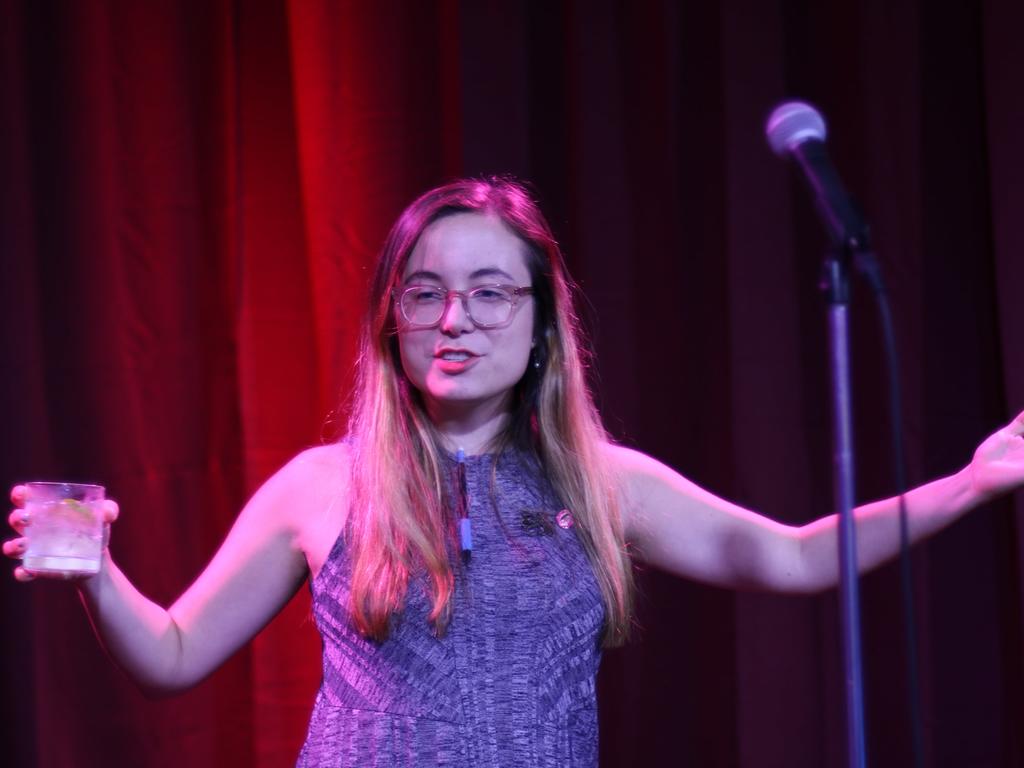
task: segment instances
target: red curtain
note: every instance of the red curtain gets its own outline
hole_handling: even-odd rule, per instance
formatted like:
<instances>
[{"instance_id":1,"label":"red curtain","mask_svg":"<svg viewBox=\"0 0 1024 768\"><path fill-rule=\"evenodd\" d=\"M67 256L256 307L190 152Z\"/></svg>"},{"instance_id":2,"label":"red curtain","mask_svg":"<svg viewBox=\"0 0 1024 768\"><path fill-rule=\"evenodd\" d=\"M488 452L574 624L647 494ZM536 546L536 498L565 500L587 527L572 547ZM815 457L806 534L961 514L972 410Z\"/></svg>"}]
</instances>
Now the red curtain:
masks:
<instances>
[{"instance_id":1,"label":"red curtain","mask_svg":"<svg viewBox=\"0 0 1024 768\"><path fill-rule=\"evenodd\" d=\"M911 475L918 481L962 466L978 439L1024 406L1024 270L1018 213L1024 206L1021 9L1007 0L960 6L874 0L857 3L548 2L76 2L0 0L0 170L2 415L0 483L55 477L103 482L123 506L111 543L115 559L145 594L166 605L191 583L215 550L249 493L297 450L337 434L370 266L390 222L415 194L454 175L500 172L532 180L582 286L596 357L594 385L610 430L713 490L787 522L802 523L830 510L824 315L815 285L823 238L795 175L765 148L760 129L773 102L797 94L817 103L831 120L833 155L871 220L896 308ZM835 596L803 598L731 594L643 571L639 640L606 658L601 678L602 765L844 765L843 700ZM305 591L243 651L196 689L170 700L146 701L102 655L72 590L61 584L17 585L3 580L4 751L18 766L292 765L319 680L319 647ZM1024 766L1024 504L1019 495L973 515L915 552L926 751L929 765ZM875 765L908 765L905 665L895 569L889 567L863 580L870 756ZM870 297L858 289L853 313L860 498L892 492L881 359Z\"/></svg>"}]
</instances>

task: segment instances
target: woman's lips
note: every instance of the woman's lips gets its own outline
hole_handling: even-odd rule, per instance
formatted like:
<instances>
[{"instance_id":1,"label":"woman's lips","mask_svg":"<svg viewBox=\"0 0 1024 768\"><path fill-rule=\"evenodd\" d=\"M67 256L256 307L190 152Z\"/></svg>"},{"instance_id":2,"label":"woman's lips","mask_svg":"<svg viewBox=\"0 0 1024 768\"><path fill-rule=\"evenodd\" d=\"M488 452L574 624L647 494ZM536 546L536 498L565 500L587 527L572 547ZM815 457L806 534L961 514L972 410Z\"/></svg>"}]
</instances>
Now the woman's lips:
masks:
<instances>
[{"instance_id":1,"label":"woman's lips","mask_svg":"<svg viewBox=\"0 0 1024 768\"><path fill-rule=\"evenodd\" d=\"M459 374L469 369L479 360L479 356L463 351L447 350L449 351L443 351L435 355L435 363L437 368L443 372L449 374Z\"/></svg>"}]
</instances>

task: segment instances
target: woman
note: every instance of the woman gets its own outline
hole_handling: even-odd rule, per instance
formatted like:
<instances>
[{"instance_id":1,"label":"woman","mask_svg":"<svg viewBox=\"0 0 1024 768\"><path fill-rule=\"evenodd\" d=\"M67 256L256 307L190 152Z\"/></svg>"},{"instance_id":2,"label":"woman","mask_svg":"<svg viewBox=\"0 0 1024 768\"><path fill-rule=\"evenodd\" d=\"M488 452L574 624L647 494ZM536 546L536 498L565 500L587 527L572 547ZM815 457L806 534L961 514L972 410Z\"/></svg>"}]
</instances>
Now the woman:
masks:
<instances>
[{"instance_id":1,"label":"woman","mask_svg":"<svg viewBox=\"0 0 1024 768\"><path fill-rule=\"evenodd\" d=\"M352 414L345 440L303 452L269 480L245 507L223 545L197 581L166 611L139 594L105 552L102 572L79 583L99 632L116 661L144 688L170 692L197 684L261 629L309 577L317 622L324 640L324 676L299 765L585 766L597 764L595 680L602 645L622 643L629 625L632 597L630 555L682 576L724 586L811 593L836 584L836 519L830 516L799 528L779 524L713 496L655 460L608 442L585 385L577 325L561 255L542 214L520 186L502 179L460 181L430 191L405 210L386 241L372 285ZM927 537L975 506L1024 482L1024 414L980 445L969 467L907 494L912 539ZM897 502L888 499L857 509L859 566L866 571L896 554ZM17 558L24 550L24 538L5 542L4 553ZM10 522L20 533L29 522L17 508ZM23 504L23 487L11 492L16 507ZM16 579L33 578L19 566Z\"/></svg>"}]
</instances>

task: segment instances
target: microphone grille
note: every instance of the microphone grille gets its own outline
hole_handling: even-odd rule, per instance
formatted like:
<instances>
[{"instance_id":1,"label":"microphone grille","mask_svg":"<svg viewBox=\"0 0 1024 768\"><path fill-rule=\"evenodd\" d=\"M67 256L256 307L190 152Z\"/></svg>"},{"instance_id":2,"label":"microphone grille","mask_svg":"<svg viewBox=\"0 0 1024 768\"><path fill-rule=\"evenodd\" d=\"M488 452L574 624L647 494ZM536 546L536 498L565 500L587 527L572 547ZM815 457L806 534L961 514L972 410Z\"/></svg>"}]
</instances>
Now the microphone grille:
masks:
<instances>
[{"instance_id":1,"label":"microphone grille","mask_svg":"<svg viewBox=\"0 0 1024 768\"><path fill-rule=\"evenodd\" d=\"M767 121L765 131L766 137L773 151L782 157L795 147L807 140L824 141L827 133L824 119L816 109L807 103L796 101L781 103L772 112Z\"/></svg>"}]
</instances>

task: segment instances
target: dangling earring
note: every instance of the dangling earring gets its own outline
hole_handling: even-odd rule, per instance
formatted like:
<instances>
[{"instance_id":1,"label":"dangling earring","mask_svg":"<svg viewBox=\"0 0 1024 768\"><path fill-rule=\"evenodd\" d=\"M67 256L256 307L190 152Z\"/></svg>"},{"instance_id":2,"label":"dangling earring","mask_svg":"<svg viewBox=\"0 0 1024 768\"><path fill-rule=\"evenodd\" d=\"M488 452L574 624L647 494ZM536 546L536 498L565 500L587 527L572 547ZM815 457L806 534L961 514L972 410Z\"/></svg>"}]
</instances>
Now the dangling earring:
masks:
<instances>
[{"instance_id":1,"label":"dangling earring","mask_svg":"<svg viewBox=\"0 0 1024 768\"><path fill-rule=\"evenodd\" d=\"M531 349L531 353L532 365L535 370L539 370L541 368L541 364L540 357L537 351L536 341L534 341Z\"/></svg>"}]
</instances>

